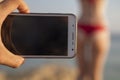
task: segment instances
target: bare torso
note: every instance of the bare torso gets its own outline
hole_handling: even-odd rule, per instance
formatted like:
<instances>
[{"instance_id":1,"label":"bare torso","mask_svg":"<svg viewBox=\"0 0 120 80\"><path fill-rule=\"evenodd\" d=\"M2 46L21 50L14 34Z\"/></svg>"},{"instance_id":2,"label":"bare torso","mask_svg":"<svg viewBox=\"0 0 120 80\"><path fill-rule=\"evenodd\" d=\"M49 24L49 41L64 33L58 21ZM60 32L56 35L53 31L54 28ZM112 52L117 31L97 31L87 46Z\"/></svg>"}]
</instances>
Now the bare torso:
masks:
<instances>
[{"instance_id":1,"label":"bare torso","mask_svg":"<svg viewBox=\"0 0 120 80\"><path fill-rule=\"evenodd\" d=\"M101 24L105 25L106 24L105 13L105 1L101 0L91 0L95 2L90 2L90 0L81 0L82 9L82 13L79 19L79 23L80 22L84 24L92 24L90 25L95 24Z\"/></svg>"}]
</instances>

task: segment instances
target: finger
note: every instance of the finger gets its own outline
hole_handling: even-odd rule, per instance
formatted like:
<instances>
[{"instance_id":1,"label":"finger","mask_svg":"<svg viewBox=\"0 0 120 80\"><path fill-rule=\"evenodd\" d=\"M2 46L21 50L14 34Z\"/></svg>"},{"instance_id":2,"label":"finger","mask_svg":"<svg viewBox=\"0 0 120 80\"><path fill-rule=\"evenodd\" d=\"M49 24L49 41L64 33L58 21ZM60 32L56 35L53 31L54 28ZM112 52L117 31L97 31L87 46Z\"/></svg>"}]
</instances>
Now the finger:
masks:
<instances>
[{"instance_id":1,"label":"finger","mask_svg":"<svg viewBox=\"0 0 120 80\"><path fill-rule=\"evenodd\" d=\"M0 36L0 64L9 66L15 68L19 67L22 63L23 65L24 59L25 58L23 58L20 56L18 56L13 54L9 51L8 50L4 45Z\"/></svg>"},{"instance_id":2,"label":"finger","mask_svg":"<svg viewBox=\"0 0 120 80\"><path fill-rule=\"evenodd\" d=\"M19 12L24 13L29 13L30 12L28 7L26 3L22 0L20 1L20 5L18 7Z\"/></svg>"},{"instance_id":3,"label":"finger","mask_svg":"<svg viewBox=\"0 0 120 80\"><path fill-rule=\"evenodd\" d=\"M1 2L0 6L3 11L3 12L7 13L7 15L13 11L14 11L17 7L20 12L21 12L21 11L26 13L29 12L29 9L25 2L22 0L5 0Z\"/></svg>"},{"instance_id":4,"label":"finger","mask_svg":"<svg viewBox=\"0 0 120 80\"><path fill-rule=\"evenodd\" d=\"M23 64L24 60L25 59L20 56L18 56L6 51L3 51L2 55L1 53L0 56L0 64L8 66L14 68L18 68L19 66Z\"/></svg>"},{"instance_id":5,"label":"finger","mask_svg":"<svg viewBox=\"0 0 120 80\"><path fill-rule=\"evenodd\" d=\"M5 0L1 2L0 5L0 15L1 19L0 17L0 23L2 23L8 14L9 14L17 8L18 8L19 12L24 13L28 13L29 12L29 8L28 7L23 0Z\"/></svg>"}]
</instances>

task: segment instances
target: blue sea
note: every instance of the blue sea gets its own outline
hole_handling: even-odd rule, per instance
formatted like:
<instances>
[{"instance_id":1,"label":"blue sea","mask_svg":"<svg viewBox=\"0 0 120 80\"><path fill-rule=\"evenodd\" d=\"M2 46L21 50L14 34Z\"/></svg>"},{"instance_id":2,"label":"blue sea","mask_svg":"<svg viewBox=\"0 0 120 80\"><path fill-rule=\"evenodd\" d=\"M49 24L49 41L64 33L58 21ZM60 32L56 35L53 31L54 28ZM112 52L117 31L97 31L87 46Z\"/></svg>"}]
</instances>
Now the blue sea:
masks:
<instances>
[{"instance_id":1,"label":"blue sea","mask_svg":"<svg viewBox=\"0 0 120 80\"><path fill-rule=\"evenodd\" d=\"M105 67L104 74L104 80L120 80L120 34L112 34L111 37L111 46L107 60ZM27 59L26 61L21 67L17 69L13 69L8 67L2 66L0 64L0 72L3 72L7 74L8 75L15 75L19 74L17 75L24 73L24 71L29 70L35 67L39 67L44 65L45 64L57 64L65 66L65 65L75 68L77 68L76 62L76 58L71 58L73 59ZM18 77L19 79L19 76Z\"/></svg>"}]
</instances>

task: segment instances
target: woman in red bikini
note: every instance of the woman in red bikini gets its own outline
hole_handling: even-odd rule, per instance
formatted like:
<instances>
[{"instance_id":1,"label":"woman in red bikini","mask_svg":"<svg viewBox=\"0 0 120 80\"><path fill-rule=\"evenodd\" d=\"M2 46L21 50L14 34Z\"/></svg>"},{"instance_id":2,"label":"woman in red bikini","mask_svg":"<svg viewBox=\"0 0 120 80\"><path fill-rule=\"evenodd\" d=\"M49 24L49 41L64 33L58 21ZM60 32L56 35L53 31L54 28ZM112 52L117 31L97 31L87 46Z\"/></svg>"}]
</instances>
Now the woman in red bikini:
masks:
<instances>
[{"instance_id":1,"label":"woman in red bikini","mask_svg":"<svg viewBox=\"0 0 120 80\"><path fill-rule=\"evenodd\" d=\"M107 54L107 52L109 48L109 32L107 28L107 22L105 18L105 0L79 0L79 4L81 1L82 8L82 12L81 16L78 21L78 58L77 56L79 67L80 65L80 73L79 80L102 80L103 74L104 65Z\"/></svg>"}]
</instances>

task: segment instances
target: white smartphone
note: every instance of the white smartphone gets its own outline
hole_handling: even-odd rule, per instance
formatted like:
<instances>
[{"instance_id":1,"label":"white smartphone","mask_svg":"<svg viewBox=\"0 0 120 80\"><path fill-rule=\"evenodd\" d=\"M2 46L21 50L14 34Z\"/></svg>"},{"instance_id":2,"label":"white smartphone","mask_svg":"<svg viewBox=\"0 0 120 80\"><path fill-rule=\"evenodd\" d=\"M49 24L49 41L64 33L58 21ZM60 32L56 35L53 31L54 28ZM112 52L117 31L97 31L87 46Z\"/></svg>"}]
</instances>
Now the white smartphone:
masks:
<instances>
[{"instance_id":1,"label":"white smartphone","mask_svg":"<svg viewBox=\"0 0 120 80\"><path fill-rule=\"evenodd\" d=\"M2 26L2 39L3 43L8 50L15 54L19 55L23 55L23 57L42 58L47 58L51 57L58 58L70 58L75 56L76 52L76 42L77 44L76 37L76 32L77 34L76 25L76 19L75 15L71 14L67 14L51 13L32 13L26 14L12 13L7 17Z\"/></svg>"}]
</instances>

